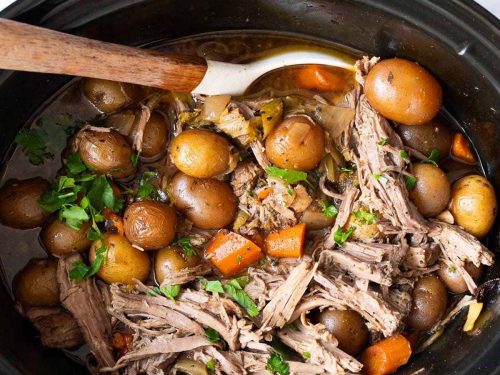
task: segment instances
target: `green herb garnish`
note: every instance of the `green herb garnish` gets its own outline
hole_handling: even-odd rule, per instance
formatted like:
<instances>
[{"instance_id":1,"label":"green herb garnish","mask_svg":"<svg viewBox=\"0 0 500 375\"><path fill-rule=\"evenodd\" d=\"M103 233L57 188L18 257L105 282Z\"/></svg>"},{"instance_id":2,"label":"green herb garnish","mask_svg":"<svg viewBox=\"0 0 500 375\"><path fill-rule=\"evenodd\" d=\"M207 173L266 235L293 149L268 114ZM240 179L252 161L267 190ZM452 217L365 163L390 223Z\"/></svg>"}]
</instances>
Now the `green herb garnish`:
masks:
<instances>
[{"instance_id":1,"label":"green herb garnish","mask_svg":"<svg viewBox=\"0 0 500 375\"><path fill-rule=\"evenodd\" d=\"M216 342L220 341L221 339L219 332L218 332L214 329L210 327L205 330L205 336L209 342L213 343Z\"/></svg>"},{"instance_id":2,"label":"green herb garnish","mask_svg":"<svg viewBox=\"0 0 500 375\"><path fill-rule=\"evenodd\" d=\"M273 353L268 359L266 369L272 373L272 374L283 375L289 375L290 373L290 369L288 363L286 363L281 355L277 353Z\"/></svg>"},{"instance_id":3,"label":"green herb garnish","mask_svg":"<svg viewBox=\"0 0 500 375\"><path fill-rule=\"evenodd\" d=\"M417 181L416 177L412 176L405 176L405 182L406 186L409 190L413 190L415 188Z\"/></svg>"},{"instance_id":4,"label":"green herb garnish","mask_svg":"<svg viewBox=\"0 0 500 375\"><path fill-rule=\"evenodd\" d=\"M201 283L202 287L208 292L209 292L216 293L214 292L220 293L224 293L224 290L221 282L217 280L213 281L202 280Z\"/></svg>"},{"instance_id":5,"label":"green herb garnish","mask_svg":"<svg viewBox=\"0 0 500 375\"><path fill-rule=\"evenodd\" d=\"M356 220L362 223L367 223L365 224L370 225L374 222L378 220L378 215L375 213L362 210L356 210L358 211L353 211L354 216Z\"/></svg>"},{"instance_id":6,"label":"green herb garnish","mask_svg":"<svg viewBox=\"0 0 500 375\"><path fill-rule=\"evenodd\" d=\"M144 172L139 181L139 185L136 193L136 197L141 199L150 198L154 198L157 193L157 189L150 181L156 177L158 173L151 171Z\"/></svg>"},{"instance_id":7,"label":"green herb garnish","mask_svg":"<svg viewBox=\"0 0 500 375\"><path fill-rule=\"evenodd\" d=\"M303 352L302 355L304 359L310 359L311 357L311 353L309 352Z\"/></svg>"},{"instance_id":8,"label":"green herb garnish","mask_svg":"<svg viewBox=\"0 0 500 375\"><path fill-rule=\"evenodd\" d=\"M400 150L400 157L403 159L409 159L409 155L407 151L405 150Z\"/></svg>"},{"instance_id":9,"label":"green herb garnish","mask_svg":"<svg viewBox=\"0 0 500 375\"><path fill-rule=\"evenodd\" d=\"M332 203L326 200L323 200L321 204L322 205L322 209L323 215L327 218L331 218L335 217L338 213L338 210L336 206Z\"/></svg>"},{"instance_id":10,"label":"green herb garnish","mask_svg":"<svg viewBox=\"0 0 500 375\"><path fill-rule=\"evenodd\" d=\"M382 171L378 173L374 173L373 176L375 179L383 184L387 183L388 182L388 178L385 175L386 171Z\"/></svg>"},{"instance_id":11,"label":"green herb garnish","mask_svg":"<svg viewBox=\"0 0 500 375\"><path fill-rule=\"evenodd\" d=\"M389 142L387 138L383 139L381 139L381 140L377 142L377 144L383 146L388 144Z\"/></svg>"},{"instance_id":12,"label":"green herb garnish","mask_svg":"<svg viewBox=\"0 0 500 375\"><path fill-rule=\"evenodd\" d=\"M167 286L158 287L154 287L153 286L152 291L158 295L162 295L172 300L173 301L175 301L175 299L179 294L181 289L181 285L165 285Z\"/></svg>"},{"instance_id":13,"label":"green herb garnish","mask_svg":"<svg viewBox=\"0 0 500 375\"><path fill-rule=\"evenodd\" d=\"M131 157L131 161L133 166L136 167L138 163L140 154L137 152L133 152L135 153L132 153Z\"/></svg>"},{"instance_id":14,"label":"green herb garnish","mask_svg":"<svg viewBox=\"0 0 500 375\"><path fill-rule=\"evenodd\" d=\"M440 151L437 149L433 148L429 156L423 160L422 159L422 163L427 163L435 165L433 166L438 166L437 162L438 163L440 155Z\"/></svg>"},{"instance_id":15,"label":"green herb garnish","mask_svg":"<svg viewBox=\"0 0 500 375\"><path fill-rule=\"evenodd\" d=\"M290 169L285 169L273 166L266 168L266 173L272 177L278 178L284 181L289 184L293 184L301 182L305 182L312 187L312 186L307 177L308 177L306 172Z\"/></svg>"},{"instance_id":16,"label":"green herb garnish","mask_svg":"<svg viewBox=\"0 0 500 375\"><path fill-rule=\"evenodd\" d=\"M341 247L342 247L347 240L351 235L354 231L356 227L352 226L350 228L345 231L340 228L338 228L336 232L334 234L334 240L337 245Z\"/></svg>"},{"instance_id":17,"label":"green herb garnish","mask_svg":"<svg viewBox=\"0 0 500 375\"><path fill-rule=\"evenodd\" d=\"M192 246L190 237L182 237L177 239L171 244L175 245L180 246L184 252L187 256L194 256L198 255L198 254L194 247Z\"/></svg>"},{"instance_id":18,"label":"green herb garnish","mask_svg":"<svg viewBox=\"0 0 500 375\"><path fill-rule=\"evenodd\" d=\"M216 362L212 357L211 359L207 361L206 365L207 369L211 371L215 371L216 367Z\"/></svg>"},{"instance_id":19,"label":"green herb garnish","mask_svg":"<svg viewBox=\"0 0 500 375\"><path fill-rule=\"evenodd\" d=\"M249 279L245 277L242 277L229 280L224 284L219 281L208 281L204 280L200 282L202 286L206 291L220 293L224 292L226 294L232 299L237 302L240 306L244 308L250 317L255 317L259 315L260 311L256 304L250 297L243 289L249 282Z\"/></svg>"},{"instance_id":20,"label":"green herb garnish","mask_svg":"<svg viewBox=\"0 0 500 375\"><path fill-rule=\"evenodd\" d=\"M31 164L36 165L43 164L44 160L49 158L52 159L54 158L54 154L48 151L44 140L36 129L24 129L19 132L15 138L15 142L20 146L22 151L28 158Z\"/></svg>"}]
</instances>

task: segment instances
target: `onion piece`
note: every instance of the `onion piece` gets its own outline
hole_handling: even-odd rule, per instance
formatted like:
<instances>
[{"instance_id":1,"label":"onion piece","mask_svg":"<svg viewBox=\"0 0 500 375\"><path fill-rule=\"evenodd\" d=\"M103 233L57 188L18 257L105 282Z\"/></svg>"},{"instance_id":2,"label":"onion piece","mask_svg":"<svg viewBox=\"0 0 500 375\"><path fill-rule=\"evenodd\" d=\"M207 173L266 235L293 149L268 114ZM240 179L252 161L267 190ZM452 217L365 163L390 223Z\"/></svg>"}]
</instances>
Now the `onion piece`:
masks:
<instances>
[{"instance_id":1,"label":"onion piece","mask_svg":"<svg viewBox=\"0 0 500 375\"><path fill-rule=\"evenodd\" d=\"M228 104L232 97L228 95L215 95L213 96L208 96L206 97L203 105L201 114L203 119L205 120L214 122L218 121L221 115L226 108Z\"/></svg>"},{"instance_id":2,"label":"onion piece","mask_svg":"<svg viewBox=\"0 0 500 375\"><path fill-rule=\"evenodd\" d=\"M473 301L469 304L469 305L467 318L463 328L464 333L472 330L477 319L482 310L483 306L483 303L479 302L478 303L477 300Z\"/></svg>"},{"instance_id":3,"label":"onion piece","mask_svg":"<svg viewBox=\"0 0 500 375\"><path fill-rule=\"evenodd\" d=\"M341 107L330 105L319 105L315 113L315 116L318 122L320 122L328 132L332 138L336 138L346 131L349 125L354 119L355 111L353 108L349 108Z\"/></svg>"},{"instance_id":4,"label":"onion piece","mask_svg":"<svg viewBox=\"0 0 500 375\"><path fill-rule=\"evenodd\" d=\"M201 362L189 359L180 359L174 364L173 368L183 372L190 375L208 375L208 372L206 367L207 366L202 363Z\"/></svg>"}]
</instances>

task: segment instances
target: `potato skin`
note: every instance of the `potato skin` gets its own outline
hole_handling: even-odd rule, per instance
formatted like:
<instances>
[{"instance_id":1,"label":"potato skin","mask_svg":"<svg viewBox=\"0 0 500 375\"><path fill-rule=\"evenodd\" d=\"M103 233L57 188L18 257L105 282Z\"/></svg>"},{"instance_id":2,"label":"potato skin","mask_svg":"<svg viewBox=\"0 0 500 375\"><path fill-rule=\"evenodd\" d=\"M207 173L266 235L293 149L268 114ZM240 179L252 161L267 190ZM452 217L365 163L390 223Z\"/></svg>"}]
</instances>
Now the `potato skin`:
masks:
<instances>
[{"instance_id":1,"label":"potato skin","mask_svg":"<svg viewBox=\"0 0 500 375\"><path fill-rule=\"evenodd\" d=\"M451 194L451 186L447 175L439 168L431 164L418 163L413 166L413 173L417 180L415 188L410 191L410 197L417 207L420 213L425 217L434 217L443 211L447 206L449 202Z\"/></svg>"},{"instance_id":2,"label":"potato skin","mask_svg":"<svg viewBox=\"0 0 500 375\"><path fill-rule=\"evenodd\" d=\"M170 148L171 157L173 162L178 169L187 175L198 178L211 178L223 174L229 169L232 156L230 143L223 137L211 131L199 129L191 129L184 131L172 140Z\"/></svg>"},{"instance_id":3,"label":"potato skin","mask_svg":"<svg viewBox=\"0 0 500 375\"><path fill-rule=\"evenodd\" d=\"M319 323L323 324L329 332L333 334L338 340L339 344L339 348L349 354L354 355L358 354L366 345L368 340L369 332L362 317L357 312L350 310L340 310L326 309L319 313L318 319Z\"/></svg>"},{"instance_id":4,"label":"potato skin","mask_svg":"<svg viewBox=\"0 0 500 375\"><path fill-rule=\"evenodd\" d=\"M446 310L448 299L446 288L441 280L435 276L429 275L431 276L425 276L418 280L413 291L413 301L411 310L407 320L407 324L414 329L423 331L431 328L442 316Z\"/></svg>"},{"instance_id":5,"label":"potato skin","mask_svg":"<svg viewBox=\"0 0 500 375\"><path fill-rule=\"evenodd\" d=\"M478 175L471 175L462 178L455 182L452 187L451 198L450 211L454 217L457 225L461 226L465 230L478 238L482 238L489 232L495 221L497 210L497 201L494 189L490 182L485 177Z\"/></svg>"},{"instance_id":6,"label":"potato skin","mask_svg":"<svg viewBox=\"0 0 500 375\"><path fill-rule=\"evenodd\" d=\"M99 110L106 113L117 111L131 102L131 98L127 91L130 91L130 86L124 83L112 81L93 78L86 78L83 83L83 87L84 93L88 100Z\"/></svg>"},{"instance_id":7,"label":"potato skin","mask_svg":"<svg viewBox=\"0 0 500 375\"><path fill-rule=\"evenodd\" d=\"M132 163L132 158L133 150L127 141L121 134L114 130L106 131L99 131L84 128L80 130L73 141L73 150L78 151L82 160L86 165L95 169L99 172L107 174L115 178L123 178L131 176L135 172L135 168Z\"/></svg>"},{"instance_id":8,"label":"potato skin","mask_svg":"<svg viewBox=\"0 0 500 375\"><path fill-rule=\"evenodd\" d=\"M457 269L451 268L445 263L441 263L440 268L438 271L438 274L440 278L449 290L454 293L465 293L468 289L464 279L458 271ZM474 281L478 281L482 274L482 266L477 268L474 264L467 262L464 267L466 271L470 274Z\"/></svg>"},{"instance_id":9,"label":"potato skin","mask_svg":"<svg viewBox=\"0 0 500 375\"><path fill-rule=\"evenodd\" d=\"M132 204L128 206L124 214L124 224L125 234L127 238L131 243L147 250L154 250L162 248L166 246L174 239L177 221L175 212L168 204L150 200L143 200Z\"/></svg>"},{"instance_id":10,"label":"potato skin","mask_svg":"<svg viewBox=\"0 0 500 375\"><path fill-rule=\"evenodd\" d=\"M369 72L365 80L364 91L369 102L380 114L389 119L407 125L419 125L427 123L437 115L442 103L442 90L438 81L425 69L416 63L404 59L394 58L380 61Z\"/></svg>"},{"instance_id":11,"label":"potato skin","mask_svg":"<svg viewBox=\"0 0 500 375\"><path fill-rule=\"evenodd\" d=\"M15 277L13 281L13 292L15 297L24 307L39 306L53 306L59 304L60 300L59 291L59 285L56 278L57 268L57 260L49 257L44 259L31 259L28 263Z\"/></svg>"},{"instance_id":12,"label":"potato skin","mask_svg":"<svg viewBox=\"0 0 500 375\"><path fill-rule=\"evenodd\" d=\"M231 186L226 182L214 179L198 179L191 177L179 172L174 177L172 181L172 192L174 199L174 205L180 211L197 227L203 229L220 229L232 223L235 218L238 202Z\"/></svg>"},{"instance_id":13,"label":"potato skin","mask_svg":"<svg viewBox=\"0 0 500 375\"><path fill-rule=\"evenodd\" d=\"M104 233L104 244L107 250L107 256L97 274L103 280L109 284L116 283L133 284L134 279L145 281L150 273L151 264L148 254L133 247L125 237L119 234ZM89 258L90 262L94 261L96 257L96 250L101 244L99 239L93 243L89 253Z\"/></svg>"},{"instance_id":14,"label":"potato skin","mask_svg":"<svg viewBox=\"0 0 500 375\"><path fill-rule=\"evenodd\" d=\"M158 251L155 256L155 276L156 280L160 285L166 277L183 269L191 267L194 267L199 264L201 260L199 256L195 255L191 256L187 256L181 248L177 246L169 246Z\"/></svg>"},{"instance_id":15,"label":"potato skin","mask_svg":"<svg viewBox=\"0 0 500 375\"><path fill-rule=\"evenodd\" d=\"M401 125L396 129L406 145L418 151L427 156L432 152L432 149L437 149L440 153L440 158L445 158L449 155L451 146L451 136L450 132L441 122L436 119L431 120L431 121L419 126Z\"/></svg>"},{"instance_id":16,"label":"potato skin","mask_svg":"<svg viewBox=\"0 0 500 375\"><path fill-rule=\"evenodd\" d=\"M146 158L150 158L158 156L163 153L166 148L167 143L168 139L167 126L166 122L163 116L158 113L153 112L149 120L146 124L144 131L141 155Z\"/></svg>"},{"instance_id":17,"label":"potato skin","mask_svg":"<svg viewBox=\"0 0 500 375\"><path fill-rule=\"evenodd\" d=\"M87 232L91 225L90 221L83 224L78 231L71 228L63 222L59 220L54 220L44 227L41 233L41 240L47 250L52 254L56 256L60 256L69 254L82 252L88 249L93 242L87 238Z\"/></svg>"},{"instance_id":18,"label":"potato skin","mask_svg":"<svg viewBox=\"0 0 500 375\"><path fill-rule=\"evenodd\" d=\"M3 224L14 228L23 229L30 229L40 226L50 214L44 211L37 201L46 189L51 185L45 179L38 177L23 180L8 180L0 190L0 220Z\"/></svg>"},{"instance_id":19,"label":"potato skin","mask_svg":"<svg viewBox=\"0 0 500 375\"><path fill-rule=\"evenodd\" d=\"M266 139L265 146L266 150L266 154L272 163L281 168L292 169L304 171L308 171L316 167L325 154L325 137L323 129L305 116L291 116L282 121L270 134Z\"/></svg>"}]
</instances>

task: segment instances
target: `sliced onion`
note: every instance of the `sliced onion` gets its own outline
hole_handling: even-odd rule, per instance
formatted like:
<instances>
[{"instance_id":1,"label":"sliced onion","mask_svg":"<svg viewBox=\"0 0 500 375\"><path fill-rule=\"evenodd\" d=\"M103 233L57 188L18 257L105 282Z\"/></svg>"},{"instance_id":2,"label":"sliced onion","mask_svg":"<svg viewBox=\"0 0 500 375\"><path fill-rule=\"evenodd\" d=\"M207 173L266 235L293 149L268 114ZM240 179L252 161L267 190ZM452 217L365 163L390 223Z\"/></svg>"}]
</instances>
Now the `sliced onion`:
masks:
<instances>
[{"instance_id":1,"label":"sliced onion","mask_svg":"<svg viewBox=\"0 0 500 375\"><path fill-rule=\"evenodd\" d=\"M317 119L325 128L329 133L332 138L336 138L342 134L342 132L346 131L349 125L354 118L355 110L351 108L340 107L331 105L319 105L318 110L314 113Z\"/></svg>"},{"instance_id":2,"label":"sliced onion","mask_svg":"<svg viewBox=\"0 0 500 375\"><path fill-rule=\"evenodd\" d=\"M213 122L219 120L220 116L227 106L230 100L231 100L231 96L227 95L216 95L214 96L210 96L206 97L202 109L202 118L208 121L212 121Z\"/></svg>"},{"instance_id":3,"label":"sliced onion","mask_svg":"<svg viewBox=\"0 0 500 375\"><path fill-rule=\"evenodd\" d=\"M208 375L208 372L206 366L202 363L201 362L189 359L180 359L175 363L174 368L187 374L192 375Z\"/></svg>"}]
</instances>

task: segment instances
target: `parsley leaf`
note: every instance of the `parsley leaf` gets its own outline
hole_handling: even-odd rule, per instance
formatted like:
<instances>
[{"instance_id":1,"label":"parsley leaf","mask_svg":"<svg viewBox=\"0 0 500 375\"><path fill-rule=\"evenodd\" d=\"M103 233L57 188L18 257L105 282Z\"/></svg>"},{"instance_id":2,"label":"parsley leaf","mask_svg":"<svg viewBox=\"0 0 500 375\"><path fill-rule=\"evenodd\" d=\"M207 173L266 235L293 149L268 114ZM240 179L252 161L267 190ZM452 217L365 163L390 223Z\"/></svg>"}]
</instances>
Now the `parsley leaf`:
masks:
<instances>
[{"instance_id":1,"label":"parsley leaf","mask_svg":"<svg viewBox=\"0 0 500 375\"><path fill-rule=\"evenodd\" d=\"M384 173L387 171L382 171L378 173L374 173L373 176L375 179L383 184L387 183L388 180Z\"/></svg>"},{"instance_id":2,"label":"parsley leaf","mask_svg":"<svg viewBox=\"0 0 500 375\"><path fill-rule=\"evenodd\" d=\"M150 198L154 198L157 192L156 187L150 181L156 177L158 173L151 171L144 172L139 181L139 185L138 189L136 193L136 197L141 199Z\"/></svg>"},{"instance_id":3,"label":"parsley leaf","mask_svg":"<svg viewBox=\"0 0 500 375\"><path fill-rule=\"evenodd\" d=\"M309 352L303 352L302 355L304 359L310 359L311 357L311 353Z\"/></svg>"},{"instance_id":4,"label":"parsley leaf","mask_svg":"<svg viewBox=\"0 0 500 375\"><path fill-rule=\"evenodd\" d=\"M381 140L377 142L377 144L383 146L383 145L387 145L389 142L387 138L383 139L381 139Z\"/></svg>"},{"instance_id":5,"label":"parsley leaf","mask_svg":"<svg viewBox=\"0 0 500 375\"><path fill-rule=\"evenodd\" d=\"M22 151L28 158L31 164L36 165L43 164L45 158L49 158L51 159L55 156L50 152L48 151L44 140L40 134L36 129L24 129L19 132L15 138L15 142L20 146Z\"/></svg>"},{"instance_id":6,"label":"parsley leaf","mask_svg":"<svg viewBox=\"0 0 500 375\"><path fill-rule=\"evenodd\" d=\"M286 363L281 355L277 353L273 353L268 359L266 369L272 373L272 374L283 375L289 375L290 373L290 369L288 363Z\"/></svg>"},{"instance_id":7,"label":"parsley leaf","mask_svg":"<svg viewBox=\"0 0 500 375\"><path fill-rule=\"evenodd\" d=\"M194 256L198 255L197 251L194 248L191 243L191 238L189 237L182 237L177 239L171 244L180 246L184 252L187 256Z\"/></svg>"},{"instance_id":8,"label":"parsley leaf","mask_svg":"<svg viewBox=\"0 0 500 375\"><path fill-rule=\"evenodd\" d=\"M311 188L312 186L307 177L307 173L306 172L290 169L285 169L273 166L272 166L265 169L267 174L273 177L278 178L284 181L289 184L294 184L300 182L304 182L308 184Z\"/></svg>"},{"instance_id":9,"label":"parsley leaf","mask_svg":"<svg viewBox=\"0 0 500 375\"><path fill-rule=\"evenodd\" d=\"M175 302L175 298L179 295L181 289L181 285L167 285L165 286L159 287L155 287L152 289L156 294L161 295L170 299Z\"/></svg>"},{"instance_id":10,"label":"parsley leaf","mask_svg":"<svg viewBox=\"0 0 500 375\"><path fill-rule=\"evenodd\" d=\"M238 282L238 287L236 287L234 282L232 283L228 283L223 285L224 292L228 295L240 305L244 308L250 317L255 317L259 315L260 311L256 304L250 297L241 287Z\"/></svg>"},{"instance_id":11,"label":"parsley leaf","mask_svg":"<svg viewBox=\"0 0 500 375\"><path fill-rule=\"evenodd\" d=\"M325 217L327 218L331 218L335 217L338 213L338 210L336 206L332 203L327 200L323 200L321 204L322 204L322 211Z\"/></svg>"},{"instance_id":12,"label":"parsley leaf","mask_svg":"<svg viewBox=\"0 0 500 375\"><path fill-rule=\"evenodd\" d=\"M438 162L440 157L440 151L437 149L433 148L430 154L426 159L422 160L422 163L427 163L435 165L433 166L438 166Z\"/></svg>"},{"instance_id":13,"label":"parsley leaf","mask_svg":"<svg viewBox=\"0 0 500 375\"><path fill-rule=\"evenodd\" d=\"M413 190L415 188L417 180L416 177L412 176L405 176L405 182L406 186L409 190Z\"/></svg>"},{"instance_id":14,"label":"parsley leaf","mask_svg":"<svg viewBox=\"0 0 500 375\"><path fill-rule=\"evenodd\" d=\"M90 188L87 194L88 199L89 199L92 206L99 211L101 211L106 207L110 209L115 212L120 211L123 207L123 200L122 200L115 196L111 185L108 179L105 175L101 175L93 180Z\"/></svg>"},{"instance_id":15,"label":"parsley leaf","mask_svg":"<svg viewBox=\"0 0 500 375\"><path fill-rule=\"evenodd\" d=\"M107 256L107 250L101 241L101 247L96 250L96 256L94 260L90 266L87 265L79 261L75 263L73 267L70 271L68 275L70 279L73 279L77 281L82 281L82 280L94 275L98 272Z\"/></svg>"},{"instance_id":16,"label":"parsley leaf","mask_svg":"<svg viewBox=\"0 0 500 375\"><path fill-rule=\"evenodd\" d=\"M409 155L407 151L405 150L400 150L400 157L403 159L409 159Z\"/></svg>"},{"instance_id":17,"label":"parsley leaf","mask_svg":"<svg viewBox=\"0 0 500 375\"><path fill-rule=\"evenodd\" d=\"M73 175L77 175L87 170L87 168L81 159L81 157L79 153L75 152L70 154L69 154L66 160L66 165L70 174Z\"/></svg>"},{"instance_id":18,"label":"parsley leaf","mask_svg":"<svg viewBox=\"0 0 500 375\"><path fill-rule=\"evenodd\" d=\"M207 369L211 371L215 371L216 367L216 362L212 357L211 359L207 361L206 365Z\"/></svg>"},{"instance_id":19,"label":"parsley leaf","mask_svg":"<svg viewBox=\"0 0 500 375\"><path fill-rule=\"evenodd\" d=\"M221 282L217 280L215 281L202 280L201 283L202 287L208 292L211 292L224 293L224 290Z\"/></svg>"},{"instance_id":20,"label":"parsley leaf","mask_svg":"<svg viewBox=\"0 0 500 375\"><path fill-rule=\"evenodd\" d=\"M218 332L214 329L210 327L205 330L205 336L209 342L213 343L216 342L220 341L221 339L219 332Z\"/></svg>"},{"instance_id":21,"label":"parsley leaf","mask_svg":"<svg viewBox=\"0 0 500 375\"><path fill-rule=\"evenodd\" d=\"M358 221L362 223L367 223L365 224L370 225L374 222L378 220L378 216L376 213L370 212L363 210L358 210L353 212L356 221Z\"/></svg>"},{"instance_id":22,"label":"parsley leaf","mask_svg":"<svg viewBox=\"0 0 500 375\"><path fill-rule=\"evenodd\" d=\"M338 228L336 232L334 234L334 240L337 245L342 247L345 242L351 235L355 229L355 228L356 227L352 226L350 228L345 231L342 230L342 228Z\"/></svg>"},{"instance_id":23,"label":"parsley leaf","mask_svg":"<svg viewBox=\"0 0 500 375\"><path fill-rule=\"evenodd\" d=\"M133 154L132 152L131 159L132 164L135 168L137 166L139 159L139 155L140 157L139 153L135 152Z\"/></svg>"},{"instance_id":24,"label":"parsley leaf","mask_svg":"<svg viewBox=\"0 0 500 375\"><path fill-rule=\"evenodd\" d=\"M64 221L68 226L77 231L78 231L83 223L88 221L90 218L88 214L85 209L75 204L67 204L62 207L59 212L59 220Z\"/></svg>"}]
</instances>

